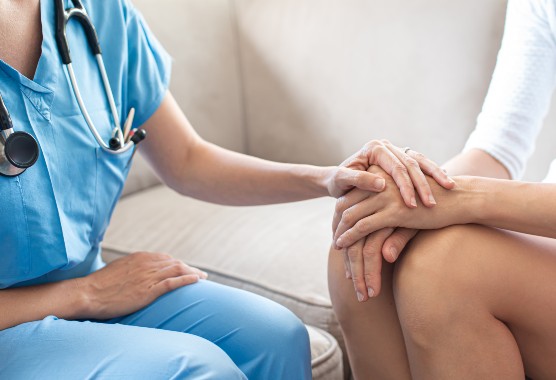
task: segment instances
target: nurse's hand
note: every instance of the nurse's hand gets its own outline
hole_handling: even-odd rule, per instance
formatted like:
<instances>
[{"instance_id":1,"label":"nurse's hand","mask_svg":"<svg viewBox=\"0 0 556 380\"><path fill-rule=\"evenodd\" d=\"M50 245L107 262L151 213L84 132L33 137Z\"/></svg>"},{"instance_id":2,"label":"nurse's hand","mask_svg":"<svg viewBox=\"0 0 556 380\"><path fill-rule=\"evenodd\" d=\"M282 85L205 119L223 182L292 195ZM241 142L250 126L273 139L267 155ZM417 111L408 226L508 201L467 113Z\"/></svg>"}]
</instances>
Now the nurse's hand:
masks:
<instances>
[{"instance_id":1,"label":"nurse's hand","mask_svg":"<svg viewBox=\"0 0 556 380\"><path fill-rule=\"evenodd\" d=\"M335 181L340 186L335 186L329 193L337 198L355 187L364 190L381 191L384 187L380 173L370 172L371 176L367 173L358 175L356 171L365 172L373 165L378 166L392 178L396 185L406 206L413 208L417 207L417 194L423 204L428 207L434 206L436 202L430 186L426 179L425 175L432 177L438 184L446 189L452 189L456 183L435 163L423 155L408 148L404 149L395 146L386 140L372 140L363 146L357 153L350 157L341 164L338 179L343 179L342 175L346 177L359 175L362 182L372 179L377 183L381 182L382 186L376 185L374 190L371 186L357 184L353 185L354 181Z\"/></svg>"},{"instance_id":2,"label":"nurse's hand","mask_svg":"<svg viewBox=\"0 0 556 380\"><path fill-rule=\"evenodd\" d=\"M160 296L181 287L195 283L200 279L207 279L207 274L199 269L191 267L176 259L166 254L141 252L132 254L111 263L104 268L85 277L77 279L77 283L85 298L85 305L84 318L107 319L118 317L132 313L150 304Z\"/></svg>"}]
</instances>

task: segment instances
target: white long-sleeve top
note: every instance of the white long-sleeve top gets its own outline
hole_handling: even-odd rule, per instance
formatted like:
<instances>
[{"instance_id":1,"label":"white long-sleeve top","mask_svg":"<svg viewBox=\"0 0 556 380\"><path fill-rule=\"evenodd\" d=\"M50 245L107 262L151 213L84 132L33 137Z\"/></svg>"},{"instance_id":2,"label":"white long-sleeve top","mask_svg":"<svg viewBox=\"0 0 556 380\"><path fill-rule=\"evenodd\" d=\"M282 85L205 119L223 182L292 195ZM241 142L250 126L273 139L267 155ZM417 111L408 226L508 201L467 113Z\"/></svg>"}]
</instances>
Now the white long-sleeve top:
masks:
<instances>
[{"instance_id":1,"label":"white long-sleeve top","mask_svg":"<svg viewBox=\"0 0 556 380\"><path fill-rule=\"evenodd\" d=\"M514 180L522 177L528 159L534 151L536 139L548 110L556 82L556 0L509 0L504 36L490 87L475 129L467 141L464 151L474 148L482 149L498 160L507 168ZM545 181L556 182L556 159Z\"/></svg>"}]
</instances>

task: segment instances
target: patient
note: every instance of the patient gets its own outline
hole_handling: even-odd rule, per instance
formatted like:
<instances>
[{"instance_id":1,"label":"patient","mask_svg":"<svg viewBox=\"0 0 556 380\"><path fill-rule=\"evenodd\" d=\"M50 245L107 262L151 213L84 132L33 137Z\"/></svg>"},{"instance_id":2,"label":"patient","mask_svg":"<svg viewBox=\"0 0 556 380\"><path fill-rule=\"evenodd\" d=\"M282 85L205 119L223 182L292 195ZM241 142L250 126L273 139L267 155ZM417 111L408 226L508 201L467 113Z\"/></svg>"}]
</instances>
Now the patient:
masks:
<instances>
[{"instance_id":1,"label":"patient","mask_svg":"<svg viewBox=\"0 0 556 380\"><path fill-rule=\"evenodd\" d=\"M525 374L533 379L556 379L556 236L556 184L556 163L544 183L526 183L507 180L521 177L548 107L556 78L556 0L510 0L504 38L495 73L476 129L469 139L464 152L447 163L444 167L456 182L456 188L449 192L430 182L438 206L410 209L404 206L390 178L382 172L387 181L386 191L377 195L355 190L339 200L334 221L336 247L330 253L329 281L332 300L346 340L352 368L356 379L523 379Z\"/></svg>"}]
</instances>

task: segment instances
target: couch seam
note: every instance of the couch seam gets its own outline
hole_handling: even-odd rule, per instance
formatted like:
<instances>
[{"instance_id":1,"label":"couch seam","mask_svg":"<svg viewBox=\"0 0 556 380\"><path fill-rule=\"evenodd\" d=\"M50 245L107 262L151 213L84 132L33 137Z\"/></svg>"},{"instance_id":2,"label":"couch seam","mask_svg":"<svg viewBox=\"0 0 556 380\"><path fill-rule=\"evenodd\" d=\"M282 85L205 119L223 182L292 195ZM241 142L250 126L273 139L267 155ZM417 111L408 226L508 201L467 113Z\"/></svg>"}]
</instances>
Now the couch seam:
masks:
<instances>
[{"instance_id":1,"label":"couch seam","mask_svg":"<svg viewBox=\"0 0 556 380\"><path fill-rule=\"evenodd\" d=\"M238 14L236 0L229 0L231 10L230 15L232 24L233 32L235 36L235 45L237 57L237 61L239 84L239 94L241 106L241 128L243 132L243 146L244 152L242 153L250 154L250 142L249 133L250 129L248 124L247 99L245 88L245 81L242 45L242 41L240 36Z\"/></svg>"},{"instance_id":2,"label":"couch seam","mask_svg":"<svg viewBox=\"0 0 556 380\"><path fill-rule=\"evenodd\" d=\"M321 329L315 328L314 326L308 325L312 328L316 330L320 334L327 339L330 344L329 348L324 353L313 360L311 362L313 368L316 368L325 363L327 363L330 358L334 356L335 353L339 348L338 342L336 340L332 335L325 331Z\"/></svg>"}]
</instances>

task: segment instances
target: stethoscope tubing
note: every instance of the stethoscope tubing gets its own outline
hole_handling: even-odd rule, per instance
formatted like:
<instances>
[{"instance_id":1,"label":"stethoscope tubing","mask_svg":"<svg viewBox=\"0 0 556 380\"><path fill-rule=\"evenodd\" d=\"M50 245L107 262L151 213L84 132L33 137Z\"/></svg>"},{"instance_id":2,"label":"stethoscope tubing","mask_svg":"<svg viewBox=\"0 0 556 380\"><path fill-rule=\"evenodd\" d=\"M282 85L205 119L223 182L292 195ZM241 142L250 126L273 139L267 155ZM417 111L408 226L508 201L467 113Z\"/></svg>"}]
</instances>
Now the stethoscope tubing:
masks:
<instances>
[{"instance_id":1,"label":"stethoscope tubing","mask_svg":"<svg viewBox=\"0 0 556 380\"><path fill-rule=\"evenodd\" d=\"M101 148L105 151L111 154L117 154L124 153L131 149L135 145L132 141L125 142L125 137L121 128L120 120L103 59L99 41L94 27L85 9L79 0L73 0L75 7L68 10L64 9L63 0L57 0L56 6L57 16L57 20L56 37L63 64L66 68L77 103L90 131ZM85 31L89 45L96 60L103 84L105 94L108 101L113 121L115 126L112 130L112 137L117 137L120 146L116 148L107 145L103 140L93 122L88 112L79 89L72 63L66 31L66 25L73 16L79 21Z\"/></svg>"},{"instance_id":2,"label":"stethoscope tubing","mask_svg":"<svg viewBox=\"0 0 556 380\"><path fill-rule=\"evenodd\" d=\"M82 98L73 68L72 63L65 65L67 70L78 105L83 116L90 131L101 148L105 151L111 154L118 154L126 152L134 146L134 143L130 141L124 144L123 146L116 150L112 149L105 143L95 127ZM123 134L120 126L115 104L106 76L106 72L102 61L102 56L99 54L95 56L98 63L100 59L99 67L104 83L108 85L107 93L112 115L117 126L116 127L119 141L123 143L124 139Z\"/></svg>"}]
</instances>

